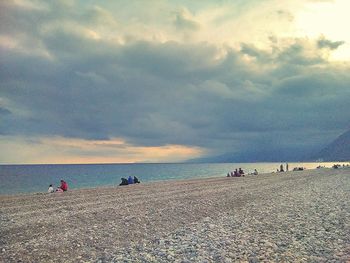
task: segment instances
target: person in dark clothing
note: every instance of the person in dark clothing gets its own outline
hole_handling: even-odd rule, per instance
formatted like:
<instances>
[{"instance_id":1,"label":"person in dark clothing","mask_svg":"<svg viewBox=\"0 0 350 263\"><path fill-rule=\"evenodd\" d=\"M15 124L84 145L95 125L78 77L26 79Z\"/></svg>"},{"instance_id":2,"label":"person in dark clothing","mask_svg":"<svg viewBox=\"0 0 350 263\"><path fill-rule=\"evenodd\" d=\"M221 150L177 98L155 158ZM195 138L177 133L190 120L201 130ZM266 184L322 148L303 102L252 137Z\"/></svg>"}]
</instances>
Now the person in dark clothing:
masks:
<instances>
[{"instance_id":1,"label":"person in dark clothing","mask_svg":"<svg viewBox=\"0 0 350 263\"><path fill-rule=\"evenodd\" d=\"M239 169L239 174L240 176L244 176L245 175L243 170L240 168Z\"/></svg>"},{"instance_id":2,"label":"person in dark clothing","mask_svg":"<svg viewBox=\"0 0 350 263\"><path fill-rule=\"evenodd\" d=\"M136 183L140 183L139 179L135 176L134 177L134 181L135 185Z\"/></svg>"},{"instance_id":3,"label":"person in dark clothing","mask_svg":"<svg viewBox=\"0 0 350 263\"><path fill-rule=\"evenodd\" d=\"M283 164L280 165L280 170L278 171L283 172L284 172Z\"/></svg>"},{"instance_id":4,"label":"person in dark clothing","mask_svg":"<svg viewBox=\"0 0 350 263\"><path fill-rule=\"evenodd\" d=\"M125 178L121 178L121 181L120 186L124 185L128 185L128 180Z\"/></svg>"}]
</instances>

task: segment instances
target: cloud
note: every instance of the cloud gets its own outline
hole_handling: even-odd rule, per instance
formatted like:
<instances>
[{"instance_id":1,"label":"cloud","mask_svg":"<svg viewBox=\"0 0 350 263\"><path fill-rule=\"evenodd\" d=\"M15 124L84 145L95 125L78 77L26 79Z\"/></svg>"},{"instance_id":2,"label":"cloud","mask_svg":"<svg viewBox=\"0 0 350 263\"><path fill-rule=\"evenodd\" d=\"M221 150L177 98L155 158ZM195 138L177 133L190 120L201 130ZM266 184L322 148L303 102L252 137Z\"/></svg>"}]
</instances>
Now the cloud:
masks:
<instances>
[{"instance_id":1,"label":"cloud","mask_svg":"<svg viewBox=\"0 0 350 263\"><path fill-rule=\"evenodd\" d=\"M9 81L4 84L3 95L14 104L13 108L21 108L28 112L28 117L14 116L9 122L15 133L28 133L104 140L117 136L139 145L160 146L169 143L174 144L218 148L223 147L235 132L254 133L263 130L289 130L288 123L299 130L311 123L326 129L328 125L320 121L324 117L309 115L315 119L301 118L299 115L306 110L321 112L319 102L326 104L334 100L334 95L341 102L347 93L339 79L344 80L342 75L337 75L336 68L327 67L326 72L334 70L332 81L327 81L328 75L324 75L319 67L320 74L313 74L312 65L326 66L322 59L316 56L306 63L308 59L302 56L303 46L295 48L294 44L281 50L276 54L255 50L255 57L264 58L259 62L270 61L270 67L262 72L256 72L251 62L245 62L239 51L227 50L227 55L219 60L214 59L218 50L213 47L186 46L174 43L156 44L142 42L130 45L100 50L96 42L96 54L91 51L95 49L88 47L89 52L81 50L84 55L78 54L66 59L60 55L61 62L69 67L59 67L54 63L46 65L43 72L34 72L35 79L31 80L29 75L15 82ZM22 64L23 71L30 71L33 66L32 61L29 65ZM339 105L329 112L335 112L341 109ZM57 50L51 49L52 54L56 54ZM336 87L338 94L333 95ZM337 122L345 123L336 118ZM216 137L227 138L223 140Z\"/></svg>"},{"instance_id":2,"label":"cloud","mask_svg":"<svg viewBox=\"0 0 350 263\"><path fill-rule=\"evenodd\" d=\"M277 13L282 19L285 18L289 21L292 22L294 19L294 17L292 13L288 11L281 9L276 11L278 12Z\"/></svg>"},{"instance_id":3,"label":"cloud","mask_svg":"<svg viewBox=\"0 0 350 263\"><path fill-rule=\"evenodd\" d=\"M150 10L134 10L141 13L129 18L114 6L109 9L102 5L84 5L66 12L63 5L48 5L38 10L1 4L7 10L0 33L0 102L7 102L0 107L0 134L14 141L11 147L22 143L30 148L26 138L37 138L40 142L32 160L59 147L63 152L56 152L50 157L66 155L81 161L98 156L111 160L113 154L121 158L113 161L132 160L181 160L205 153L218 153L266 148L299 151L322 144L346 128L350 117L347 108L350 79L348 75L349 64L329 62L329 54L343 43L325 37L316 39L272 34L262 42L250 42L238 32L235 44L231 45L219 39L203 41L203 33L212 34L212 30L204 31L217 22L220 11L209 19L205 8L195 12L189 7L176 18L166 16L180 10L163 4L156 10L157 17L163 20L157 22L155 18L143 26L140 22L140 17L150 17ZM220 26L237 24L237 20L230 20L229 16L219 22ZM92 143L97 151L83 148ZM122 141L123 147L115 144L115 137ZM190 36L188 41L183 40L183 31ZM77 149L70 145L73 141L80 145ZM132 151L137 152L137 158L130 155ZM157 0L149 4L155 8ZM15 19L19 13L22 19ZM0 142L5 145L5 137Z\"/></svg>"},{"instance_id":4,"label":"cloud","mask_svg":"<svg viewBox=\"0 0 350 263\"><path fill-rule=\"evenodd\" d=\"M0 142L2 146L2 150L0 153L0 159L2 163L47 163L51 164L62 163L124 163L147 162L164 162L171 160L180 162L195 156L201 155L204 151L197 147L189 147L178 145L165 145L158 147L141 147L128 144L122 140L114 138L106 141L100 140L96 141L70 138L54 137L29 137L25 138L16 136L10 136L0 136Z\"/></svg>"},{"instance_id":5,"label":"cloud","mask_svg":"<svg viewBox=\"0 0 350 263\"><path fill-rule=\"evenodd\" d=\"M332 41L328 40L323 37L321 37L318 41L317 43L319 48L328 48L332 50L337 49L337 48L345 43L344 41Z\"/></svg>"},{"instance_id":6,"label":"cloud","mask_svg":"<svg viewBox=\"0 0 350 263\"><path fill-rule=\"evenodd\" d=\"M198 30L200 27L199 23L198 23L192 19L191 18L189 12L186 10L182 10L176 14L174 23L175 25L178 29L191 30Z\"/></svg>"},{"instance_id":7,"label":"cloud","mask_svg":"<svg viewBox=\"0 0 350 263\"><path fill-rule=\"evenodd\" d=\"M11 110L10 112L8 109L0 107L0 116L3 115L3 116L6 115L11 114Z\"/></svg>"}]
</instances>

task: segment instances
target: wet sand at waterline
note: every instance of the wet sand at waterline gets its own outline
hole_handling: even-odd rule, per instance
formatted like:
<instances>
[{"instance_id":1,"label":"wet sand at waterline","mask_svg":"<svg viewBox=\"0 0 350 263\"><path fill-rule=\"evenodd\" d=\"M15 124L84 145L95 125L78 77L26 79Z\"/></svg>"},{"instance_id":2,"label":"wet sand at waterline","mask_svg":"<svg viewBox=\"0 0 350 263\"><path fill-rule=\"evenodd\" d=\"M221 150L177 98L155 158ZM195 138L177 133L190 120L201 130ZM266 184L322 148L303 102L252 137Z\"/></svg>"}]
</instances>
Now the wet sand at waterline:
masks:
<instances>
[{"instance_id":1,"label":"wet sand at waterline","mask_svg":"<svg viewBox=\"0 0 350 263\"><path fill-rule=\"evenodd\" d=\"M73 190L64 193L0 196L0 262L254 262L350 262L350 167L340 169L321 169L245 176L238 178L217 178L171 181L104 188Z\"/></svg>"}]
</instances>

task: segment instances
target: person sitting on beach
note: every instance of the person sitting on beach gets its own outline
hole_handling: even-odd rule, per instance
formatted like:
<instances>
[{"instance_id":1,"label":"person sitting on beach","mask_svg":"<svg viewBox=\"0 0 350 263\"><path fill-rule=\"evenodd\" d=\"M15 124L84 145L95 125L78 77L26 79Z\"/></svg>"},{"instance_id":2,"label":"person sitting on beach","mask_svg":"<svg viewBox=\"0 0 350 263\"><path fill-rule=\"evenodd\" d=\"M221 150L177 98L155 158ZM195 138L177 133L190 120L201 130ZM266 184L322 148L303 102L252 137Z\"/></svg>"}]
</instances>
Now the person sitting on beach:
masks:
<instances>
[{"instance_id":1,"label":"person sitting on beach","mask_svg":"<svg viewBox=\"0 0 350 263\"><path fill-rule=\"evenodd\" d=\"M135 185L136 183L140 183L139 179L135 176L134 177L134 181Z\"/></svg>"},{"instance_id":2,"label":"person sitting on beach","mask_svg":"<svg viewBox=\"0 0 350 263\"><path fill-rule=\"evenodd\" d=\"M297 167L293 168L293 171L302 171L305 169L302 167Z\"/></svg>"},{"instance_id":3,"label":"person sitting on beach","mask_svg":"<svg viewBox=\"0 0 350 263\"><path fill-rule=\"evenodd\" d=\"M59 193L63 193L63 191L61 187L57 187L56 191L54 192Z\"/></svg>"},{"instance_id":4,"label":"person sitting on beach","mask_svg":"<svg viewBox=\"0 0 350 263\"><path fill-rule=\"evenodd\" d=\"M134 184L134 180L130 175L128 178L128 184Z\"/></svg>"},{"instance_id":5,"label":"person sitting on beach","mask_svg":"<svg viewBox=\"0 0 350 263\"><path fill-rule=\"evenodd\" d=\"M226 177L230 177L230 172L229 174L228 172Z\"/></svg>"},{"instance_id":6,"label":"person sitting on beach","mask_svg":"<svg viewBox=\"0 0 350 263\"><path fill-rule=\"evenodd\" d=\"M51 184L50 184L48 189L48 193L53 193L54 191L53 185Z\"/></svg>"},{"instance_id":7,"label":"person sitting on beach","mask_svg":"<svg viewBox=\"0 0 350 263\"><path fill-rule=\"evenodd\" d=\"M258 175L258 173L257 169L254 169L253 175Z\"/></svg>"},{"instance_id":8,"label":"person sitting on beach","mask_svg":"<svg viewBox=\"0 0 350 263\"><path fill-rule=\"evenodd\" d=\"M234 172L234 177L240 177L240 175L237 168L236 168Z\"/></svg>"},{"instance_id":9,"label":"person sitting on beach","mask_svg":"<svg viewBox=\"0 0 350 263\"><path fill-rule=\"evenodd\" d=\"M120 186L127 185L128 185L128 180L125 178L121 178L121 183L119 184Z\"/></svg>"},{"instance_id":10,"label":"person sitting on beach","mask_svg":"<svg viewBox=\"0 0 350 263\"><path fill-rule=\"evenodd\" d=\"M63 180L61 180L61 184L60 189L61 187L62 191L67 191L68 189L68 184Z\"/></svg>"},{"instance_id":11,"label":"person sitting on beach","mask_svg":"<svg viewBox=\"0 0 350 263\"><path fill-rule=\"evenodd\" d=\"M238 171L240 176L244 176L244 171L240 168L239 167L239 171Z\"/></svg>"}]
</instances>

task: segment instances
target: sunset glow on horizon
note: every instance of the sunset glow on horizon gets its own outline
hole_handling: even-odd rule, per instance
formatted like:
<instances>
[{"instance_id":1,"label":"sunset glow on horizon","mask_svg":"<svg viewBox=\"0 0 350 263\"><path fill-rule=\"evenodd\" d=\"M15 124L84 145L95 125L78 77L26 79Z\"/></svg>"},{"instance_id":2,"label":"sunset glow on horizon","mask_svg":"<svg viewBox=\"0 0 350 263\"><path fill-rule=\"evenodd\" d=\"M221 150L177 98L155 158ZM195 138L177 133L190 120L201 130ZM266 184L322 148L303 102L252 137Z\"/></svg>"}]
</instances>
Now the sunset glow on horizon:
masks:
<instances>
[{"instance_id":1,"label":"sunset glow on horizon","mask_svg":"<svg viewBox=\"0 0 350 263\"><path fill-rule=\"evenodd\" d=\"M181 162L190 159L194 156L199 156L205 152L198 147L190 147L178 145L148 146L143 147L130 145L120 139L102 140L89 140L58 137L31 138L31 140L16 142L14 138L9 138L5 141L0 141L3 147L2 150L11 156L12 151L16 153L20 150L21 154L17 156L17 160L12 158L12 163L21 163L22 160L26 159L29 161L25 164L86 164L109 163L138 163L161 162L166 162L170 159L174 162ZM4 158L2 163L7 163L6 158ZM15 148L20 144L20 149Z\"/></svg>"}]
</instances>

